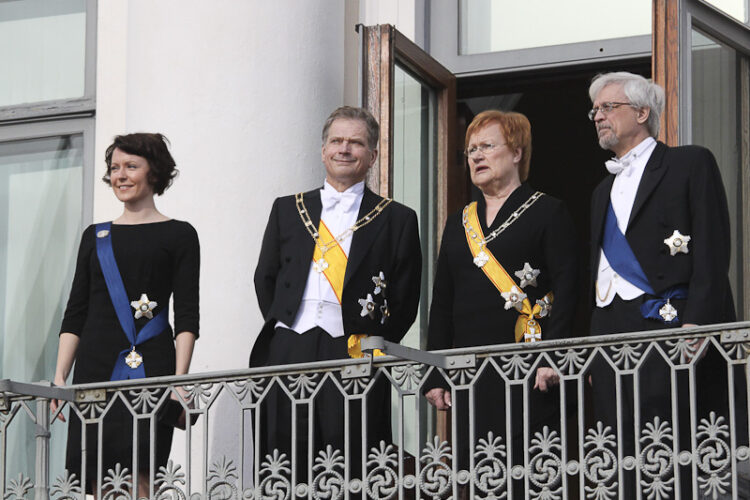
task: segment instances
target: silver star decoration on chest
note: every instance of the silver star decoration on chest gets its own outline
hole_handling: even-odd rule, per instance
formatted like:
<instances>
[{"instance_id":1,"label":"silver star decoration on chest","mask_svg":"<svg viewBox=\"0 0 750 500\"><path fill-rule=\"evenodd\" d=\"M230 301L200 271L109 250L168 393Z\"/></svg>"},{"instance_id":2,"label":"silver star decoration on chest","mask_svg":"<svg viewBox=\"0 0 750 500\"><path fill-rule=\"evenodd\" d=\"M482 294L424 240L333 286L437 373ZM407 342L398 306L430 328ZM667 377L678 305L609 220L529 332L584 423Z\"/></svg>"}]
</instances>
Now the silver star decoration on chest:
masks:
<instances>
[{"instance_id":1,"label":"silver star decoration on chest","mask_svg":"<svg viewBox=\"0 0 750 500\"><path fill-rule=\"evenodd\" d=\"M506 300L504 307L506 311L512 308L515 308L520 311L523 301L527 296L527 295L520 290L514 285L510 291L501 293L502 297Z\"/></svg>"},{"instance_id":2,"label":"silver star decoration on chest","mask_svg":"<svg viewBox=\"0 0 750 500\"><path fill-rule=\"evenodd\" d=\"M552 306L549 296L546 296L536 301L536 304L540 306L540 311L537 316L541 318L550 314Z\"/></svg>"},{"instance_id":3,"label":"silver star decoration on chest","mask_svg":"<svg viewBox=\"0 0 750 500\"><path fill-rule=\"evenodd\" d=\"M659 309L659 315L663 318L665 322L670 322L674 320L677 316L677 312L675 308L671 304L669 300Z\"/></svg>"},{"instance_id":4,"label":"silver star decoration on chest","mask_svg":"<svg viewBox=\"0 0 750 500\"><path fill-rule=\"evenodd\" d=\"M688 248L688 244L691 239L690 235L682 235L678 230L674 230L673 234L669 238L664 239L664 243L668 246L670 251L670 255L673 256L679 253L683 253L687 254L689 250Z\"/></svg>"},{"instance_id":5,"label":"silver star decoration on chest","mask_svg":"<svg viewBox=\"0 0 750 500\"><path fill-rule=\"evenodd\" d=\"M142 317L145 317L149 319L153 318L153 311L157 306L157 302L149 300L147 294L143 293L138 301L131 301L131 305L135 310L134 316L136 320Z\"/></svg>"},{"instance_id":6,"label":"silver star decoration on chest","mask_svg":"<svg viewBox=\"0 0 750 500\"><path fill-rule=\"evenodd\" d=\"M482 268L489 260L489 256L482 250L480 250L480 252L474 257L473 262L478 268Z\"/></svg>"},{"instance_id":7,"label":"silver star decoration on chest","mask_svg":"<svg viewBox=\"0 0 750 500\"><path fill-rule=\"evenodd\" d=\"M523 269L514 272L515 276L521 280L520 287L523 288L528 285L536 287L537 283L536 278L540 275L540 270L532 268L528 262L525 262Z\"/></svg>"},{"instance_id":8,"label":"silver star decoration on chest","mask_svg":"<svg viewBox=\"0 0 750 500\"><path fill-rule=\"evenodd\" d=\"M368 316L372 319L374 319L374 317L376 306L372 294L367 294L367 297L365 298L358 299L358 303L362 306L361 317Z\"/></svg>"},{"instance_id":9,"label":"silver star decoration on chest","mask_svg":"<svg viewBox=\"0 0 750 500\"><path fill-rule=\"evenodd\" d=\"M314 262L313 265L314 270L318 273L323 273L329 266L328 262L323 258L321 256L321 258Z\"/></svg>"},{"instance_id":10,"label":"silver star decoration on chest","mask_svg":"<svg viewBox=\"0 0 750 500\"><path fill-rule=\"evenodd\" d=\"M378 276L372 276L372 280L375 285L374 292L373 292L376 296L382 292L385 296L385 290L387 286L387 282L386 282L384 273L381 271Z\"/></svg>"},{"instance_id":11,"label":"silver star decoration on chest","mask_svg":"<svg viewBox=\"0 0 750 500\"><path fill-rule=\"evenodd\" d=\"M384 299L384 302L382 306L380 306L380 311L382 315L381 320L381 324L385 324L388 319L390 315L390 312L388 308L387 300Z\"/></svg>"}]
</instances>

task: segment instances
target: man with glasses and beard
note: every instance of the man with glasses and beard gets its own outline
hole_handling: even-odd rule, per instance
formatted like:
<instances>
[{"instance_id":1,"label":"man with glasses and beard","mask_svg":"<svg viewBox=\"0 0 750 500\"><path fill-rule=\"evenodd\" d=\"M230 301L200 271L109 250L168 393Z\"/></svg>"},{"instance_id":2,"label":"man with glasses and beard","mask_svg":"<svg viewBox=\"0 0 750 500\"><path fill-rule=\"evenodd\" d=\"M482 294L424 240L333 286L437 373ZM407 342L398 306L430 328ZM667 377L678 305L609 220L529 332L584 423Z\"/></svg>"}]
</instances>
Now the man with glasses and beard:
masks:
<instances>
[{"instance_id":1,"label":"man with glasses and beard","mask_svg":"<svg viewBox=\"0 0 750 500\"><path fill-rule=\"evenodd\" d=\"M618 71L595 77L588 91L594 106L587 115L595 124L600 146L613 152L615 157L605 163L610 174L594 190L591 207L591 270L589 299L592 306L591 335L600 335L731 322L736 319L728 275L730 252L730 229L726 195L716 160L710 151L700 146L669 147L657 141L664 102L664 89L638 75ZM657 418L674 429L671 394L676 392L681 438L680 449L690 449L690 420L688 382L677 376L678 386L673 388L669 364L653 350L638 369L639 381L636 392L632 376L621 376L621 391L616 393L616 374L609 364L598 358L591 368L595 418L611 428L616 438L618 417L623 431L622 456L635 455L634 415L640 416L635 425L640 434ZM708 418L710 410L728 419L726 366L715 349L700 350L701 344L695 341L697 396L698 419ZM626 496L634 495L635 473L626 471L622 487ZM689 479L691 467L681 467L681 476ZM616 400L619 396L622 406L618 416Z\"/></svg>"}]
</instances>

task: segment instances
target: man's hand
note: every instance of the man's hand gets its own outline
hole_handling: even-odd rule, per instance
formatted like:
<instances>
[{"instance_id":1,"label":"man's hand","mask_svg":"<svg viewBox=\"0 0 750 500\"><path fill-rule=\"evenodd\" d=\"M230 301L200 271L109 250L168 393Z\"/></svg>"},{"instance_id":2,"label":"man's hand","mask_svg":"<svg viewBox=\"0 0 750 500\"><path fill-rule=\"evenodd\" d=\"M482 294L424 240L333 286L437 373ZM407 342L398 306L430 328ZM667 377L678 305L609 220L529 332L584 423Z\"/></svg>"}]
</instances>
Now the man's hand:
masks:
<instances>
[{"instance_id":1,"label":"man's hand","mask_svg":"<svg viewBox=\"0 0 750 500\"><path fill-rule=\"evenodd\" d=\"M442 388L433 388L425 394L426 399L438 410L445 411L451 408L452 404L451 399L451 392L446 390Z\"/></svg>"},{"instance_id":2,"label":"man's hand","mask_svg":"<svg viewBox=\"0 0 750 500\"><path fill-rule=\"evenodd\" d=\"M534 389L538 389L542 392L546 392L554 386L559 384L559 377L557 373L552 368L546 367L541 367L537 369L535 382Z\"/></svg>"}]
</instances>

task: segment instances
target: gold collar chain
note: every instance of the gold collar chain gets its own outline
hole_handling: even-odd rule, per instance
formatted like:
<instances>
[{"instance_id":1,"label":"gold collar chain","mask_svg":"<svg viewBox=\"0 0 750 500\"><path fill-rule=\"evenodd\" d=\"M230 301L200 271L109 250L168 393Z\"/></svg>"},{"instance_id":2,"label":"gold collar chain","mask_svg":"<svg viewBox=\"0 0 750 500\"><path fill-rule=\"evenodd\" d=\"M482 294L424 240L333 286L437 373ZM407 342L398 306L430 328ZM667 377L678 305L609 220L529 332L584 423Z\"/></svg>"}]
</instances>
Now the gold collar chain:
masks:
<instances>
[{"instance_id":1,"label":"gold collar chain","mask_svg":"<svg viewBox=\"0 0 750 500\"><path fill-rule=\"evenodd\" d=\"M384 198L367 214L358 220L354 224L332 240L326 243L320 243L320 236L311 219L303 200L303 193L296 193L295 198L296 206L301 219L306 229L313 239L323 255L329 250L339 244L339 241L343 241L354 233L354 232L370 223L391 203L392 199L388 198Z\"/></svg>"},{"instance_id":2,"label":"gold collar chain","mask_svg":"<svg viewBox=\"0 0 750 500\"><path fill-rule=\"evenodd\" d=\"M481 249L494 239L511 225L545 193L538 191L531 196L517 209L513 212L503 224L493 231L487 236L482 238L478 243ZM468 206L464 208L462 216L462 222L465 230L473 240L479 237L478 233L474 230L468 220ZM476 214L480 217L481 217L481 214Z\"/></svg>"}]
</instances>

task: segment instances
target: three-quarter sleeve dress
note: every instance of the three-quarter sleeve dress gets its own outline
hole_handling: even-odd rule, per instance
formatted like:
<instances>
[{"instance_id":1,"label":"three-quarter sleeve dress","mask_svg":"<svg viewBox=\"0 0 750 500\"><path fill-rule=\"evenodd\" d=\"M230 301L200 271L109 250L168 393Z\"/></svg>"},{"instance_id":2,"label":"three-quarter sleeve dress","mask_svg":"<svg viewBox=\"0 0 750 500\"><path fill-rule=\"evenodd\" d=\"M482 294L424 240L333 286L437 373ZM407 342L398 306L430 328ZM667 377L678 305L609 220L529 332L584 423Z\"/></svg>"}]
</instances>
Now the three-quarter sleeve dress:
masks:
<instances>
[{"instance_id":1,"label":"three-quarter sleeve dress","mask_svg":"<svg viewBox=\"0 0 750 500\"><path fill-rule=\"evenodd\" d=\"M174 299L172 322L161 333L137 347L142 356L146 377L173 375L175 371L175 333L187 331L199 335L199 275L200 253L197 232L188 222L169 220L163 222L129 225L112 224L111 233L114 256L130 301L138 301L144 293L157 304L153 311L154 317L170 304L170 296ZM82 235L72 287L60 332L72 333L80 337L75 359L73 384L109 381L117 358L130 344L119 322L106 285L97 254L95 225L90 225ZM121 400L116 400L103 417L103 436L100 444L96 424L87 424L85 448L82 448L81 418L71 408L67 444L66 467L80 478L84 454L86 459L87 483L96 479L98 447L102 448L103 473L117 464L132 470L133 456L133 435L132 412ZM172 439L172 427L157 420L155 451L157 468L167 463ZM148 471L150 440L148 419L138 426L139 470ZM149 321L145 316L134 320L138 331ZM93 413L85 414L86 418L99 415L102 409L92 408ZM133 395L123 394L132 404Z\"/></svg>"}]
</instances>

